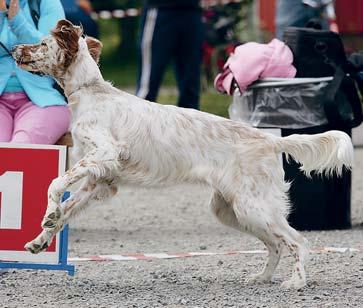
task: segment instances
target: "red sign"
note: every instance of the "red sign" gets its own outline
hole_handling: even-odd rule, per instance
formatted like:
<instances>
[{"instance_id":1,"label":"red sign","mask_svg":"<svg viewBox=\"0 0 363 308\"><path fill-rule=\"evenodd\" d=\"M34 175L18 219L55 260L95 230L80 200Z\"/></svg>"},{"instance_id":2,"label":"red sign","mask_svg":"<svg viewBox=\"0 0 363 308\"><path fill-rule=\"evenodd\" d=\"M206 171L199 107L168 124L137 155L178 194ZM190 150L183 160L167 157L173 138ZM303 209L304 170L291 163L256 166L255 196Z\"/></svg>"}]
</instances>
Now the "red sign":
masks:
<instances>
[{"instance_id":1,"label":"red sign","mask_svg":"<svg viewBox=\"0 0 363 308\"><path fill-rule=\"evenodd\" d=\"M53 179L57 177L64 172L65 166L65 147L56 146L20 145L13 145L0 143L0 260L11 261L29 261L56 262L54 258L57 254L58 239L54 241L44 254L32 255L24 249L24 244L36 237L41 231L41 222L46 210L47 204L47 194L48 188ZM47 260L46 256L52 255L53 252L54 256ZM40 259L36 259L38 255Z\"/></svg>"}]
</instances>

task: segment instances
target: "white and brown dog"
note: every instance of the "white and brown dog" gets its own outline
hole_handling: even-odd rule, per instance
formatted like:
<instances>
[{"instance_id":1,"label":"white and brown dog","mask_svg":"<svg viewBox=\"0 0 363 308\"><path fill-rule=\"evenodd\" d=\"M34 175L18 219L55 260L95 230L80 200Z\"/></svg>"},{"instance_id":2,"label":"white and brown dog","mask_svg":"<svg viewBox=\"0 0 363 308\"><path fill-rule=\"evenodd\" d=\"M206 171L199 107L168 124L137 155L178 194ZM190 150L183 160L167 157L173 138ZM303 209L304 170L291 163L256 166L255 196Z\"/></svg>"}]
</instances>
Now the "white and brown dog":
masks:
<instances>
[{"instance_id":1,"label":"white and brown dog","mask_svg":"<svg viewBox=\"0 0 363 308\"><path fill-rule=\"evenodd\" d=\"M284 173L278 157L283 152L302 164L301 168L308 176L312 171L329 174L333 172L340 174L344 166L350 168L353 158L353 149L350 137L343 132L333 131L315 135L293 135L283 138L264 133L245 124L195 110L157 104L133 96L117 89L103 79L97 64L102 44L95 39L82 37L82 29L63 19L51 34L36 45L19 45L12 52L19 66L27 70L53 76L63 88L73 111L72 133L77 154L80 160L62 176L52 181L48 193L48 207L42 223L43 232L24 247L32 253L38 253L48 247L54 236L74 216L92 202L102 202L117 192L117 188L127 183L148 186L172 184L183 182L208 184L214 190L210 203L211 210L220 222L235 229L256 236L266 245L269 253L265 268L261 273L253 277L251 281L269 281L279 261L283 247L287 248L294 258L292 278L283 283L284 287L300 288L306 285L304 265L308 255L307 241L295 230L289 226L286 217L289 211L289 203L287 195L289 184L284 181ZM80 189L74 192L69 199L61 203L61 195L80 179L84 181Z\"/></svg>"}]
</instances>

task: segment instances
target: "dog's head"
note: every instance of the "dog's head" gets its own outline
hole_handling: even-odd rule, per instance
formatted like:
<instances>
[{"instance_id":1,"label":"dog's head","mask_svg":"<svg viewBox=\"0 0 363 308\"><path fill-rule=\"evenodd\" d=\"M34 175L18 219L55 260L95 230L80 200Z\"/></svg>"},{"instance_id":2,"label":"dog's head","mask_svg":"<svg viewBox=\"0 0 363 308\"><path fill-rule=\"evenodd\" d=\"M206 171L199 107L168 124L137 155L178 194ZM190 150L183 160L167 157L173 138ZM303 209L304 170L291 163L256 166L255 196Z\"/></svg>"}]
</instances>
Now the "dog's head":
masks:
<instances>
[{"instance_id":1,"label":"dog's head","mask_svg":"<svg viewBox=\"0 0 363 308\"><path fill-rule=\"evenodd\" d=\"M81 54L83 52L89 53L95 61L97 63L98 63L102 48L102 43L96 39L91 37L83 37L83 31L81 27L73 25L72 23L66 20L60 20L54 30L38 44L27 44L17 45L12 51L12 55L16 61L19 67L28 71L51 76L57 78L62 77L68 70L72 63L74 63Z\"/></svg>"}]
</instances>

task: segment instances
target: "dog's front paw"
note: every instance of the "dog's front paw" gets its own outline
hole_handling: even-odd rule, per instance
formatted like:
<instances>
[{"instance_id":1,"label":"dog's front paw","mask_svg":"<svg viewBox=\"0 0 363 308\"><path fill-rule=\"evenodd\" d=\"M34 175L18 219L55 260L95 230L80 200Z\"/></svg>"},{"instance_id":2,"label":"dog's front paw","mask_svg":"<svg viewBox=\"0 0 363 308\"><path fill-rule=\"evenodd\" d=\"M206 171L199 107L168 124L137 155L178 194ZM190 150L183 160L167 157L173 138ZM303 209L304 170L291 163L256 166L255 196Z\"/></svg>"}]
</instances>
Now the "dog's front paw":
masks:
<instances>
[{"instance_id":1,"label":"dog's front paw","mask_svg":"<svg viewBox=\"0 0 363 308\"><path fill-rule=\"evenodd\" d=\"M291 280L284 281L281 285L282 288L287 289L294 289L298 290L301 289L306 286L306 281L305 281L301 279L289 279Z\"/></svg>"},{"instance_id":2,"label":"dog's front paw","mask_svg":"<svg viewBox=\"0 0 363 308\"><path fill-rule=\"evenodd\" d=\"M24 248L28 251L34 254L36 254L44 250L49 247L51 243L54 236L52 232L44 230L35 238L35 239L25 244Z\"/></svg>"},{"instance_id":3,"label":"dog's front paw","mask_svg":"<svg viewBox=\"0 0 363 308\"><path fill-rule=\"evenodd\" d=\"M60 226L60 220L62 216L62 213L59 207L57 207L55 211L48 214L44 217L42 222L41 225L43 229L55 229L59 224Z\"/></svg>"},{"instance_id":4,"label":"dog's front paw","mask_svg":"<svg viewBox=\"0 0 363 308\"><path fill-rule=\"evenodd\" d=\"M49 247L49 243L47 241L43 242L40 241L36 239L32 241L27 243L26 244L24 247L25 249L33 254L37 254Z\"/></svg>"}]
</instances>

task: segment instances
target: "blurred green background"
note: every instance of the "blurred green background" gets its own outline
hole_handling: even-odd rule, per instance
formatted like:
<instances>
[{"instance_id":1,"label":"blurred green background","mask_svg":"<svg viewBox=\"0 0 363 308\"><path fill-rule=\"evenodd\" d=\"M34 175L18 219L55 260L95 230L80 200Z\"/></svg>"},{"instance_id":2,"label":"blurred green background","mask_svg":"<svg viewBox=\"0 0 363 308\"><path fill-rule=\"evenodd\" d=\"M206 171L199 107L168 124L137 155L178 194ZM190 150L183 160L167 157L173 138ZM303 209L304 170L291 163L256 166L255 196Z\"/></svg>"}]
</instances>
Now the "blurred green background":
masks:
<instances>
[{"instance_id":1,"label":"blurred green background","mask_svg":"<svg viewBox=\"0 0 363 308\"><path fill-rule=\"evenodd\" d=\"M99 19L98 22L100 30L100 38L104 45L100 63L100 66L105 79L112 82L116 86L121 89L134 94L135 93L137 73L136 50L136 44L139 25L139 17L131 17L120 19ZM211 83L207 86L204 84L201 94L201 110L221 116L228 117L228 107L232 98L216 92ZM171 64L164 77L157 102L165 104L176 104L178 94ZM142 0L114 0L112 1L94 1L93 5L96 11L105 10L132 8L140 8Z\"/></svg>"}]
</instances>

